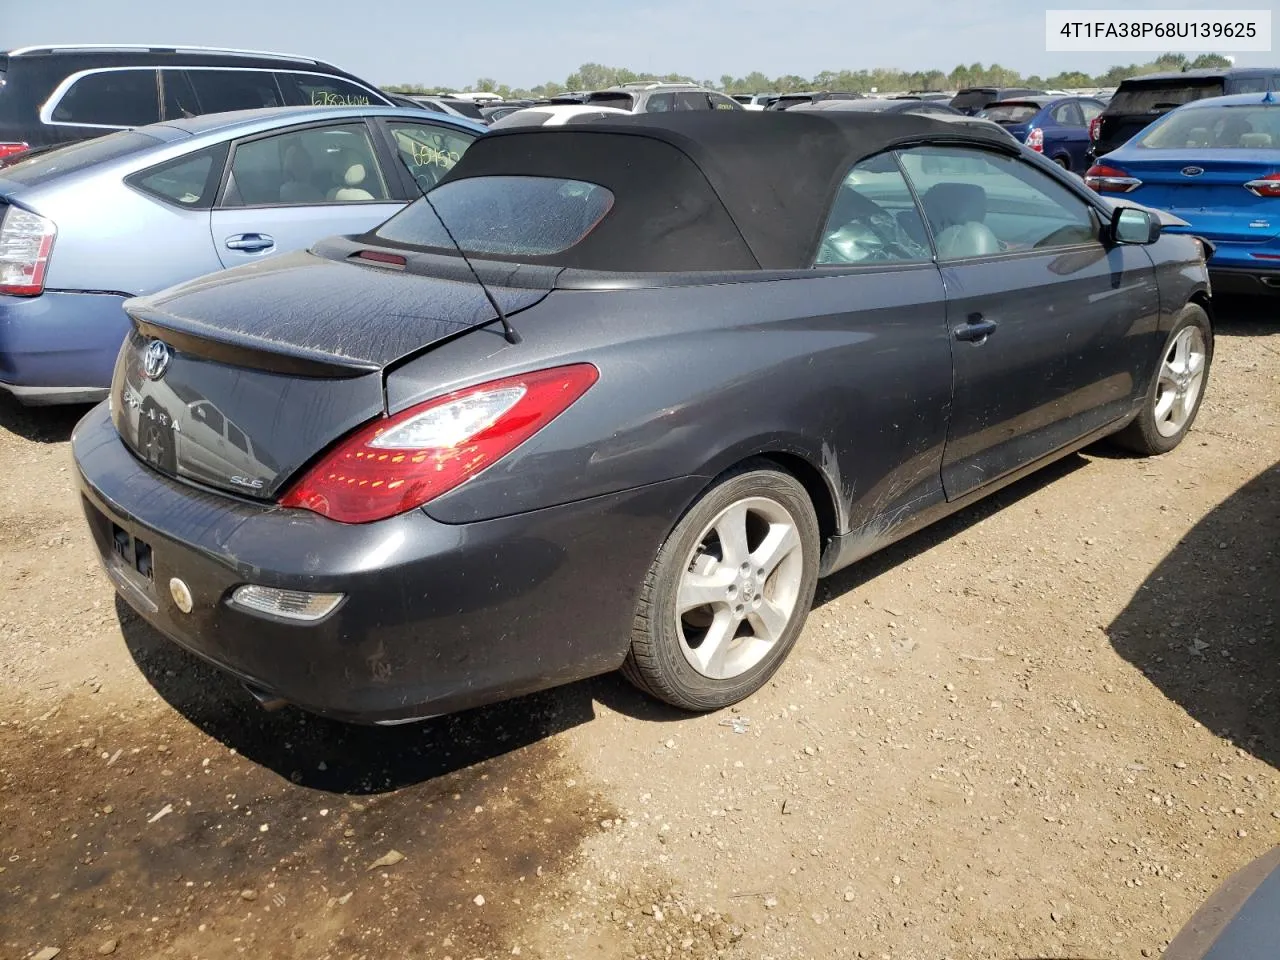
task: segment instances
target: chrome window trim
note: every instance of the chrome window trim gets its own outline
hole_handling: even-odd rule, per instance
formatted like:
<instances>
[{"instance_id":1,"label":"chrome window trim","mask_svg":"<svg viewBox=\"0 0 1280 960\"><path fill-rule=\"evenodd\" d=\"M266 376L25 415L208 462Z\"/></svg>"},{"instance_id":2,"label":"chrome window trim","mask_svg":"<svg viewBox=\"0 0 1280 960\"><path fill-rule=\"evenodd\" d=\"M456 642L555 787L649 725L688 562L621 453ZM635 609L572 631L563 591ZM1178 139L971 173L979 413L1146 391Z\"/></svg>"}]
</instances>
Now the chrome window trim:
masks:
<instances>
[{"instance_id":1,"label":"chrome window trim","mask_svg":"<svg viewBox=\"0 0 1280 960\"><path fill-rule=\"evenodd\" d=\"M377 91L354 79L327 72L280 67L275 68L229 66L185 65L176 64L147 66L135 65L90 68L68 75L54 90L39 110L39 119L44 124L50 126L115 130L134 129L126 125L117 125L82 123L53 120L52 114L71 87L83 77L103 73L144 70L154 73L161 70L260 72L272 74L284 73L333 79L345 82L364 90L377 100L376 105L389 106L394 105Z\"/></svg>"}]
</instances>

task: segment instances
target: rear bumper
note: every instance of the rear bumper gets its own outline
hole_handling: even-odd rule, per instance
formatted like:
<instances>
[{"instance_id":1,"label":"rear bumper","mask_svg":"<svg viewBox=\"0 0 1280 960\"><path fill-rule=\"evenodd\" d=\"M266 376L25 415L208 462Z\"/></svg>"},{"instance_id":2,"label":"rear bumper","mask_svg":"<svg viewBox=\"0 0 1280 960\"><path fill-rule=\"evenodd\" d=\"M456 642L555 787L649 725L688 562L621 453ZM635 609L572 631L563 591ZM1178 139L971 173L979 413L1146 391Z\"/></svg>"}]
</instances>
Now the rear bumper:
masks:
<instances>
[{"instance_id":1,"label":"rear bumper","mask_svg":"<svg viewBox=\"0 0 1280 960\"><path fill-rule=\"evenodd\" d=\"M0 385L25 403L64 403L96 400L105 397L117 356L129 325L123 308L124 296L118 294L47 291L39 296L27 298L0 295Z\"/></svg>"},{"instance_id":2,"label":"rear bumper","mask_svg":"<svg viewBox=\"0 0 1280 960\"><path fill-rule=\"evenodd\" d=\"M1216 267L1211 261L1210 268L1210 278L1214 295L1265 295L1280 296L1280 264L1274 269L1267 270L1250 267Z\"/></svg>"},{"instance_id":3,"label":"rear bumper","mask_svg":"<svg viewBox=\"0 0 1280 960\"><path fill-rule=\"evenodd\" d=\"M640 586L656 552L680 513L705 481L688 477L594 499L495 520L457 525L438 523L419 510L373 524L344 525L304 511L244 502L172 481L144 466L121 443L102 404L80 421L72 440L82 501L95 543L120 596L154 627L190 651L262 690L312 712L358 722L388 722L444 714L606 672L622 665ZM323 621L301 625L232 607L229 595L243 583L347 595L342 604ZM114 560L113 538L122 532L151 546L150 581ZM182 614L169 594L171 577L182 578L195 600L191 613Z\"/></svg>"}]
</instances>

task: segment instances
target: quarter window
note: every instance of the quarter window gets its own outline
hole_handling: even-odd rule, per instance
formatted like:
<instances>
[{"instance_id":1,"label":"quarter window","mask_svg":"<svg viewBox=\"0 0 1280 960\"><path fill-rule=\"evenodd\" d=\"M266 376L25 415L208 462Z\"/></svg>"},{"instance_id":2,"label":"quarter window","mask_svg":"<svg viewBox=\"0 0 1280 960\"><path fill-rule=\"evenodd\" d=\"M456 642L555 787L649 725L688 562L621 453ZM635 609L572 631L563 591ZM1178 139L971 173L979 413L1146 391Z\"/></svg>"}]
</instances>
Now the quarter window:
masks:
<instances>
[{"instance_id":1,"label":"quarter window","mask_svg":"<svg viewBox=\"0 0 1280 960\"><path fill-rule=\"evenodd\" d=\"M156 71L152 69L129 69L125 70L109 70L88 74L75 81L58 102L52 113L52 120L59 123L123 127L135 127L157 122L160 118Z\"/></svg>"},{"instance_id":2,"label":"quarter window","mask_svg":"<svg viewBox=\"0 0 1280 960\"><path fill-rule=\"evenodd\" d=\"M225 153L225 146L218 146L165 163L133 175L127 179L129 183L146 193L179 206L194 209L209 207L219 178Z\"/></svg>"},{"instance_id":3,"label":"quarter window","mask_svg":"<svg viewBox=\"0 0 1280 960\"><path fill-rule=\"evenodd\" d=\"M855 165L839 188L823 234L816 261L819 265L926 261L932 259L926 231L908 186L891 154L882 154Z\"/></svg>"},{"instance_id":4,"label":"quarter window","mask_svg":"<svg viewBox=\"0 0 1280 960\"><path fill-rule=\"evenodd\" d=\"M240 144L236 146L222 206L301 205L384 201L389 197L365 124L347 124L294 131Z\"/></svg>"},{"instance_id":5,"label":"quarter window","mask_svg":"<svg viewBox=\"0 0 1280 960\"><path fill-rule=\"evenodd\" d=\"M1074 245L1098 240L1098 225L1091 207L1067 188L1020 159L970 148L923 146L901 152L900 159L919 197L931 229L939 259L954 259Z\"/></svg>"}]
</instances>

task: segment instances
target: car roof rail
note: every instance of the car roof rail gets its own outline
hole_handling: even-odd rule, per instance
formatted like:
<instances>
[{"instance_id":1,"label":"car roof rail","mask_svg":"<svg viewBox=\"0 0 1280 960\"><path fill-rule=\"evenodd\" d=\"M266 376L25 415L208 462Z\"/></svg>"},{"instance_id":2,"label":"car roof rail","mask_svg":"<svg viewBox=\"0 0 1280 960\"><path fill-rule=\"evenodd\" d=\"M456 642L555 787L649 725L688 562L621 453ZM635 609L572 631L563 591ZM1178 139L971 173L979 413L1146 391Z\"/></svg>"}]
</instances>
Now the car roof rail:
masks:
<instances>
[{"instance_id":1,"label":"car roof rail","mask_svg":"<svg viewBox=\"0 0 1280 960\"><path fill-rule=\"evenodd\" d=\"M125 44L89 43L85 44L54 44L25 46L7 52L10 57L65 51L176 53L200 53L227 54L317 64L322 62L312 57L284 53L246 49L203 46L163 44Z\"/></svg>"}]
</instances>

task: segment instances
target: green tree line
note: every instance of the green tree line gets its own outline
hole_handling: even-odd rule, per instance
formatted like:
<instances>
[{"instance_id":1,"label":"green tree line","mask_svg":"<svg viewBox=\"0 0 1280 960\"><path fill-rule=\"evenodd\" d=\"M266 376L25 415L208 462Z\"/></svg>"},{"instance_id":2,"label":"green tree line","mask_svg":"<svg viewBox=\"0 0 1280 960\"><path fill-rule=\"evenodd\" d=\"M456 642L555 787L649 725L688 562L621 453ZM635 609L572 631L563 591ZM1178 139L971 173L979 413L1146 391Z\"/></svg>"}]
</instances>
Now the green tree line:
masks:
<instances>
[{"instance_id":1,"label":"green tree line","mask_svg":"<svg viewBox=\"0 0 1280 960\"><path fill-rule=\"evenodd\" d=\"M716 80L679 74L657 75L594 63L585 63L561 82L549 81L530 88L516 88L483 76L460 92L489 91L504 97L548 97L572 91L601 89L630 82L650 80L699 82L704 86L732 94L770 92L782 93L816 89L865 92L871 91L938 90L982 85L999 86L1025 85L1040 88L1063 89L1094 86L1111 87L1128 77L1158 71L1229 66L1226 58L1216 54L1202 54L1193 60L1180 53L1166 53L1147 63L1113 66L1103 73L1092 75L1079 71L1065 71L1052 76L1024 75L998 64L957 65L953 70L906 71L889 68L831 71L823 71L812 77L789 75L771 78L758 70L740 78L725 74ZM458 89L412 83L388 85L387 91L414 94L443 93Z\"/></svg>"}]
</instances>

